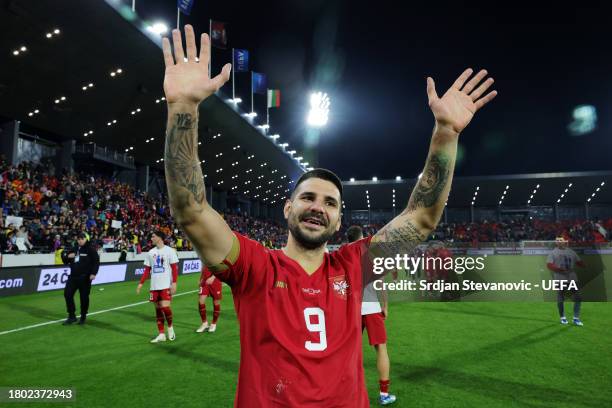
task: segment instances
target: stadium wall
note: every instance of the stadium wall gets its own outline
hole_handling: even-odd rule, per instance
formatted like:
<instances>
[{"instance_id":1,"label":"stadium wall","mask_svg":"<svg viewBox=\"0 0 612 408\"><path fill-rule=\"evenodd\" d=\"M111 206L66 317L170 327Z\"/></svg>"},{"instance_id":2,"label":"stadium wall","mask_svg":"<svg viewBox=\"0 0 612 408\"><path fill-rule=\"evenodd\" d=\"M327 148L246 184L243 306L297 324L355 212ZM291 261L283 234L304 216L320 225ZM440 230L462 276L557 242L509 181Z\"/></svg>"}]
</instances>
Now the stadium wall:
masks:
<instances>
[{"instance_id":1,"label":"stadium wall","mask_svg":"<svg viewBox=\"0 0 612 408\"><path fill-rule=\"evenodd\" d=\"M53 266L55 265L55 254L51 253L52 254L11 254L1 255L0 264L0 268L28 266L44 266L42 265ZM122 253L116 252L110 253L100 253L100 263L106 263L119 262L119 258ZM144 261L145 253L135 255L133 252L128 252L127 255L126 262L135 261ZM195 251L179 251L178 254L179 259L197 258Z\"/></svg>"},{"instance_id":2,"label":"stadium wall","mask_svg":"<svg viewBox=\"0 0 612 408\"><path fill-rule=\"evenodd\" d=\"M35 267L22 267L3 268L0 272L0 298L9 296L63 289L70 274L70 268L63 266L41 266ZM139 280L144 272L144 266L142 262L134 261L133 262L113 263L101 265L93 285L98 285L110 283ZM193 273L199 273L201 269L201 260L197 259L181 259L179 265L179 274L183 275Z\"/></svg>"}]
</instances>

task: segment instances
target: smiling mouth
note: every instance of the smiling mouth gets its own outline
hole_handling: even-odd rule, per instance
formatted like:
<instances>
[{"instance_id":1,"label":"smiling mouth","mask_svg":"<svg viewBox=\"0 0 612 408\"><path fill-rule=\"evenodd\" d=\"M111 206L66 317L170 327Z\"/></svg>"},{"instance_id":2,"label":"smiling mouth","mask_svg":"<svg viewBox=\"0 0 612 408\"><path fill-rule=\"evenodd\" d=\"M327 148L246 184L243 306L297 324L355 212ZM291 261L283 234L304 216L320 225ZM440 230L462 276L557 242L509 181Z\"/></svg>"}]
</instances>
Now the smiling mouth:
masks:
<instances>
[{"instance_id":1,"label":"smiling mouth","mask_svg":"<svg viewBox=\"0 0 612 408\"><path fill-rule=\"evenodd\" d=\"M325 225L324 221L314 217L306 217L308 218L304 218L301 222L310 228L314 228L325 227Z\"/></svg>"}]
</instances>

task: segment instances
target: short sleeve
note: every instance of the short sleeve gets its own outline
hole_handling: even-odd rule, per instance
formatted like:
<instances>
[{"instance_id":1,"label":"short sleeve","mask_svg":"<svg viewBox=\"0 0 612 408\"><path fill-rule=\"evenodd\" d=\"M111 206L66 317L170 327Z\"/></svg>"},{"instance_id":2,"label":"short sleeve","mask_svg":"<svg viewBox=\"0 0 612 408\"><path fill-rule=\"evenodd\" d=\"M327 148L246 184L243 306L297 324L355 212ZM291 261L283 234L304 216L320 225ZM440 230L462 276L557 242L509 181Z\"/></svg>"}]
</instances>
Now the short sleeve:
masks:
<instances>
[{"instance_id":1,"label":"short sleeve","mask_svg":"<svg viewBox=\"0 0 612 408\"><path fill-rule=\"evenodd\" d=\"M150 261L150 253L146 253L144 259L144 265L149 267L151 266Z\"/></svg>"},{"instance_id":2,"label":"short sleeve","mask_svg":"<svg viewBox=\"0 0 612 408\"><path fill-rule=\"evenodd\" d=\"M171 250L170 263L170 264L174 264L179 262L179 259L176 251L175 250Z\"/></svg>"},{"instance_id":3,"label":"short sleeve","mask_svg":"<svg viewBox=\"0 0 612 408\"><path fill-rule=\"evenodd\" d=\"M222 282L227 283L232 289L234 296L252 293L265 287L265 279L267 270L271 269L270 255L269 251L259 243L244 236L238 233L234 232L238 242L239 251L235 262L223 261L229 267L223 271L214 272L215 276L219 278Z\"/></svg>"},{"instance_id":4,"label":"short sleeve","mask_svg":"<svg viewBox=\"0 0 612 408\"><path fill-rule=\"evenodd\" d=\"M372 263L368 255L368 249L370 245L371 237L367 237L349 244L344 245L339 249L332 253L332 258L343 263L344 267L351 275L353 282L359 282L361 287L366 285L376 279L380 278L382 276L373 274Z\"/></svg>"}]
</instances>

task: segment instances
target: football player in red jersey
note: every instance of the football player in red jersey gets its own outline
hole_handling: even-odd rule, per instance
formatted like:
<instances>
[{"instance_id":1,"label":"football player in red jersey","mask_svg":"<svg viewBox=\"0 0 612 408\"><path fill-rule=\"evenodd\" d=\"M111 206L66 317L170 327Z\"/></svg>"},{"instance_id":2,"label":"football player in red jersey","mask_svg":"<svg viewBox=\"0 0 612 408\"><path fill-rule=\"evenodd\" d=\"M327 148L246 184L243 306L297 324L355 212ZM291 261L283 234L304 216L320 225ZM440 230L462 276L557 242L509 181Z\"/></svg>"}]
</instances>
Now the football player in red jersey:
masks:
<instances>
[{"instance_id":1,"label":"football player in red jersey","mask_svg":"<svg viewBox=\"0 0 612 408\"><path fill-rule=\"evenodd\" d=\"M373 279L370 273L362 273L362 260L366 265L370 256L389 256L410 251L434 229L442 213L450 188L456 155L459 133L468 125L476 111L495 97L496 91L485 93L493 82L484 70L472 77L472 69L466 70L442 97L437 96L433 79L427 78L427 94L435 122L429 153L422 176L415 187L405 210L373 236L344 246L331 254L325 254L325 244L341 226L342 183L330 170L316 169L303 174L296 182L294 190L283 208L289 229L287 246L280 250L271 250L231 230L225 220L207 203L203 175L198 154L198 104L214 93L229 79L231 66L226 64L219 75L209 78L210 39L202 33L199 57L193 28L189 24L185 28L186 46L184 50L180 30L173 30L174 56L168 38L162 42L165 65L164 89L168 108L168 117L164 160L169 199L173 216L216 276L230 286L238 309L241 347L239 375L235 401L235 407L369 407L363 374L361 333L361 306L363 285Z\"/></svg>"},{"instance_id":2,"label":"football player in red jersey","mask_svg":"<svg viewBox=\"0 0 612 408\"><path fill-rule=\"evenodd\" d=\"M211 333L216 331L216 325L220 314L221 308L222 290L221 281L213 275L209 269L203 264L200 278L199 299L198 305L202 323L196 332L201 333L205 331ZM208 323L205 304L206 300L210 296L213 300L213 319L211 324Z\"/></svg>"}]
</instances>

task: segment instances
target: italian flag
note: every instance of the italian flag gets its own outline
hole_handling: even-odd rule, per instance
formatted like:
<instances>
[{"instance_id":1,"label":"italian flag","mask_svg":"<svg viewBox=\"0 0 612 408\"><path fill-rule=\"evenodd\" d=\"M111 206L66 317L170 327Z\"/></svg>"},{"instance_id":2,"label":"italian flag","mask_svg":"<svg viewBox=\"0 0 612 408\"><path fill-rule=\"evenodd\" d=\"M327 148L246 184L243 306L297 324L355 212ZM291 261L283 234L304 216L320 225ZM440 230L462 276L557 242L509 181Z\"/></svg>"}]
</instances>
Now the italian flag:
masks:
<instances>
[{"instance_id":1,"label":"italian flag","mask_svg":"<svg viewBox=\"0 0 612 408\"><path fill-rule=\"evenodd\" d=\"M276 108L280 107L280 90L267 89L267 107L270 108Z\"/></svg>"}]
</instances>

